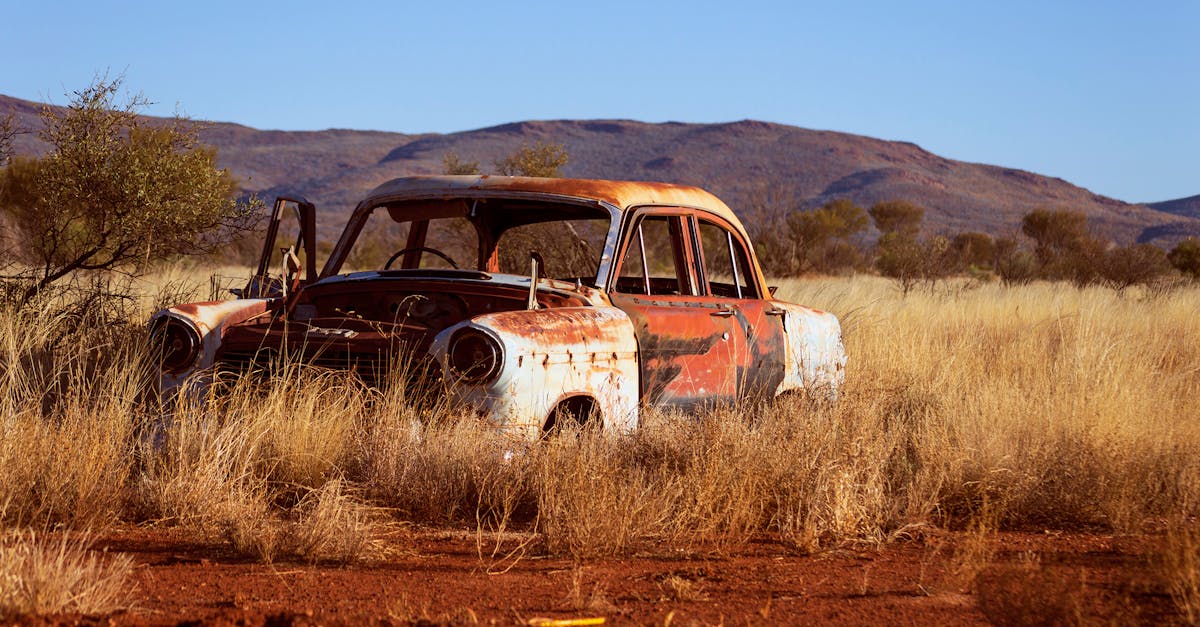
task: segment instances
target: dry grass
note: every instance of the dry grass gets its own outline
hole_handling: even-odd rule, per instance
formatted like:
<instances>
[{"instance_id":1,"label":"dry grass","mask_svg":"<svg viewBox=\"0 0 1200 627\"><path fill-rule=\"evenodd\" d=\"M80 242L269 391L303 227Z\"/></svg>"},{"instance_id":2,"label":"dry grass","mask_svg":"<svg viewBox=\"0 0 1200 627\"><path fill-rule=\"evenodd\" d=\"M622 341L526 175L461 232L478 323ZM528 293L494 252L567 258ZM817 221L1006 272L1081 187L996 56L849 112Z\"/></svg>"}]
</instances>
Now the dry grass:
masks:
<instances>
[{"instance_id":1,"label":"dry grass","mask_svg":"<svg viewBox=\"0 0 1200 627\"><path fill-rule=\"evenodd\" d=\"M585 432L534 445L512 441L418 388L395 383L380 393L344 376L285 365L272 376L231 381L221 394L177 405L157 448L144 445L137 433L154 408L146 404L140 338L144 309L100 330L67 317L0 312L0 519L11 527L65 525L82 529L119 519L187 526L225 538L239 551L265 560L354 561L382 553L393 521L474 526L501 534L515 527L539 533L546 550L583 559L654 546L664 550L725 551L767 532L803 553L848 543L881 543L931 524L963 529L986 518L988 528L1139 529L1150 518L1196 516L1200 498L1200 372L1200 288L1145 295L1040 283L1018 287L959 284L903 297L884 280L857 278L783 282L780 297L830 309L842 319L850 364L840 402L834 407L791 397L764 407L717 408L696 416L649 410L639 431L629 436ZM185 274L160 278L158 301L210 289Z\"/></svg>"},{"instance_id":2,"label":"dry grass","mask_svg":"<svg viewBox=\"0 0 1200 627\"><path fill-rule=\"evenodd\" d=\"M1168 531L1159 562L1159 566L1168 591L1177 608L1189 624L1200 624L1200 527L1194 519L1181 519L1174 520Z\"/></svg>"},{"instance_id":3,"label":"dry grass","mask_svg":"<svg viewBox=\"0 0 1200 627\"><path fill-rule=\"evenodd\" d=\"M1006 525L1138 527L1146 515L1162 515L1180 507L1195 508L1200 487L1200 422L1194 408L1200 396L1200 322L1195 315L1200 296L1195 287L1159 295L1118 294L1102 289L1076 289L1055 283L1010 288L994 285L902 299L875 280L858 280L848 285L837 282L800 282L784 285L783 294L798 300L829 303L844 318L847 349L852 357L846 395L878 405L874 414L889 425L899 424L912 445L908 465L919 475L911 485L927 492L916 494L914 506L926 505L937 522L964 520L988 497Z\"/></svg>"},{"instance_id":4,"label":"dry grass","mask_svg":"<svg viewBox=\"0 0 1200 627\"><path fill-rule=\"evenodd\" d=\"M97 614L111 612L128 606L129 594L125 582L132 569L132 561L126 556L100 556L89 550L86 539L73 539L65 534L49 539L30 532L9 532L0 542L0 619L8 620L18 616L66 612Z\"/></svg>"}]
</instances>

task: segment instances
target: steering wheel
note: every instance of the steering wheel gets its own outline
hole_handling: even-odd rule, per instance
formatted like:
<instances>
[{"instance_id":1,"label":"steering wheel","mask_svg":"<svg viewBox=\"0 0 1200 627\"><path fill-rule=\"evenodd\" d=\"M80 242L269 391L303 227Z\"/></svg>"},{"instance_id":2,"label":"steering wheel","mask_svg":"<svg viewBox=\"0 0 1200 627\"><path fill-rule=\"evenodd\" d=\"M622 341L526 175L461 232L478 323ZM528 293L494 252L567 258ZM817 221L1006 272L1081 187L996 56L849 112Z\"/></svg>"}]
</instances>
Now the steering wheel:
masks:
<instances>
[{"instance_id":1,"label":"steering wheel","mask_svg":"<svg viewBox=\"0 0 1200 627\"><path fill-rule=\"evenodd\" d=\"M388 270L394 261L406 253L416 251L429 252L441 258L451 265L455 270L460 269L454 260L444 253L436 249L428 247L408 247L395 252L387 261L384 265L383 269Z\"/></svg>"}]
</instances>

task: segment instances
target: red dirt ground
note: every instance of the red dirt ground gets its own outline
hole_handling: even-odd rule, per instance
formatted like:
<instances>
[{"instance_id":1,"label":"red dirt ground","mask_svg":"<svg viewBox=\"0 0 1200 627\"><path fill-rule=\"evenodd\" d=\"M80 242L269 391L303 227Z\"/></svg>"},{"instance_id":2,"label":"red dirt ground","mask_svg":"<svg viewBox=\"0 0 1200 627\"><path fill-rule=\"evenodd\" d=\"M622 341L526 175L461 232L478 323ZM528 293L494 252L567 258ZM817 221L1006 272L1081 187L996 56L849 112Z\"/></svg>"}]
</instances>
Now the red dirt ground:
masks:
<instances>
[{"instance_id":1,"label":"red dirt ground","mask_svg":"<svg viewBox=\"0 0 1200 627\"><path fill-rule=\"evenodd\" d=\"M1054 533L1002 533L992 538L985 553L971 550L981 545L964 534L937 532L918 540L873 547L829 550L805 557L765 538L725 553L671 553L649 546L627 558L592 560L578 566L566 558L526 555L512 563L481 559L473 532L413 531L396 541L396 554L381 562L345 567L282 563L266 565L233 556L222 543L197 542L178 530L127 528L112 532L97 543L96 549L130 554L135 560L132 609L102 617L66 615L24 619L27 624L67 623L133 625L184 624L253 625L388 624L531 624L531 620L604 617L608 624L935 624L942 626L963 624L1160 623L1181 622L1152 564L1157 537Z\"/></svg>"}]
</instances>

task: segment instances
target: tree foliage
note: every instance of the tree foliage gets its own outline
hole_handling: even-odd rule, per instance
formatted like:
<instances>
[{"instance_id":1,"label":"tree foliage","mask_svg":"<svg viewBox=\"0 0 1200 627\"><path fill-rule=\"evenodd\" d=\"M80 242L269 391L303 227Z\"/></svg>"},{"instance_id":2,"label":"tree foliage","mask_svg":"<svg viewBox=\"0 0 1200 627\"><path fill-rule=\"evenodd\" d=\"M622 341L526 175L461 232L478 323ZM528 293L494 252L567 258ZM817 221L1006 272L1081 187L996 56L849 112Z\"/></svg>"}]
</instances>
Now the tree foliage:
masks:
<instances>
[{"instance_id":1,"label":"tree foliage","mask_svg":"<svg viewBox=\"0 0 1200 627\"><path fill-rule=\"evenodd\" d=\"M925 212L923 208L901 200L878 202L870 208L869 213L876 227L882 235L897 233L915 237L919 231Z\"/></svg>"},{"instance_id":2,"label":"tree foliage","mask_svg":"<svg viewBox=\"0 0 1200 627\"><path fill-rule=\"evenodd\" d=\"M62 112L46 107L42 112L43 129L38 134L51 148L43 158L17 158L4 169L0 183L0 209L8 215L25 243L23 249L11 252L27 265L14 277L26 283L23 300L27 301L48 285L80 271L119 270L136 275L153 262L172 256L205 253L226 242L235 231L249 226L257 216L258 201L240 202L235 199L236 186L228 171L216 168L216 151L199 143L197 126L178 117L162 123L151 123L136 114L147 103L137 96L118 106L116 99L122 81L102 79L76 94Z\"/></svg>"},{"instance_id":3,"label":"tree foliage","mask_svg":"<svg viewBox=\"0 0 1200 627\"><path fill-rule=\"evenodd\" d=\"M1098 281L1101 277L1101 269L1105 261L1107 244L1091 235L1088 229L1086 213L1074 210L1038 208L1026 214L1021 221L1022 232L1034 241L1034 253L1038 266L1038 276L1054 280L1069 280L1079 285L1087 285Z\"/></svg>"},{"instance_id":4,"label":"tree foliage","mask_svg":"<svg viewBox=\"0 0 1200 627\"><path fill-rule=\"evenodd\" d=\"M1035 253L1043 264L1051 264L1055 258L1063 253L1079 246L1082 241L1088 238L1087 219L1083 212L1070 210L1039 208L1028 213L1023 217L1021 226L1023 234L1035 241Z\"/></svg>"},{"instance_id":5,"label":"tree foliage","mask_svg":"<svg viewBox=\"0 0 1200 627\"><path fill-rule=\"evenodd\" d=\"M1168 259L1172 266L1182 273L1200 281L1200 240L1193 238L1187 238L1175 246L1168 255Z\"/></svg>"},{"instance_id":6,"label":"tree foliage","mask_svg":"<svg viewBox=\"0 0 1200 627\"><path fill-rule=\"evenodd\" d=\"M997 276L1006 284L1025 284L1037 278L1038 268L1037 260L1032 253L1020 249L1017 241L1010 237L1000 237L995 240L995 251L993 261L993 268Z\"/></svg>"},{"instance_id":7,"label":"tree foliage","mask_svg":"<svg viewBox=\"0 0 1200 627\"><path fill-rule=\"evenodd\" d=\"M515 151L502 159L495 162L495 166L499 174L507 176L559 177L561 168L569 162L569 156L563 144L552 143L548 144L538 141L533 147L524 143Z\"/></svg>"},{"instance_id":8,"label":"tree foliage","mask_svg":"<svg viewBox=\"0 0 1200 627\"><path fill-rule=\"evenodd\" d=\"M807 211L794 211L787 217L787 229L793 244L791 267L797 272L815 271L829 273L844 267L856 266L861 256L850 242L851 238L865 229L867 225L866 211L848 199L835 199L816 209Z\"/></svg>"},{"instance_id":9,"label":"tree foliage","mask_svg":"<svg viewBox=\"0 0 1200 627\"><path fill-rule=\"evenodd\" d=\"M882 275L894 279L906 296L916 284L923 282L932 283L949 275L954 271L953 254L948 238L938 236L926 240L919 240L914 236L903 232L893 231L882 236L877 247L876 267Z\"/></svg>"},{"instance_id":10,"label":"tree foliage","mask_svg":"<svg viewBox=\"0 0 1200 627\"><path fill-rule=\"evenodd\" d=\"M958 269L965 269L970 267L983 268L993 268L997 254L997 246L995 241L989 234L978 232L965 232L954 235L950 242L950 248L957 262Z\"/></svg>"},{"instance_id":11,"label":"tree foliage","mask_svg":"<svg viewBox=\"0 0 1200 627\"><path fill-rule=\"evenodd\" d=\"M896 280L905 295L920 281L932 282L947 276L955 270L956 252L949 239L939 236L922 240L918 238L925 209L904 201L889 201L874 204L868 212L881 234L877 245L875 265L881 274Z\"/></svg>"}]
</instances>

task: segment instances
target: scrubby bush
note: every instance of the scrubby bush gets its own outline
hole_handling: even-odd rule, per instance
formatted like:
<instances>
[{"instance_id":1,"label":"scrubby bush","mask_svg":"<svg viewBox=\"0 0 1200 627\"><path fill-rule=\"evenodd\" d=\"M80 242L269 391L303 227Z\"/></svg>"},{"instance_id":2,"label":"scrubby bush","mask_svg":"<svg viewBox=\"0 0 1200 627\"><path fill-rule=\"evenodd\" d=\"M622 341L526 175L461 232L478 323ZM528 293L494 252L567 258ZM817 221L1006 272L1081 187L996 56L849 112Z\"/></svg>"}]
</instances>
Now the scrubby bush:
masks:
<instances>
[{"instance_id":1,"label":"scrubby bush","mask_svg":"<svg viewBox=\"0 0 1200 627\"><path fill-rule=\"evenodd\" d=\"M877 203L870 208L869 213L877 229L884 235L895 233L915 237L919 232L924 215L925 209L905 201L895 200Z\"/></svg>"},{"instance_id":2,"label":"scrubby bush","mask_svg":"<svg viewBox=\"0 0 1200 627\"><path fill-rule=\"evenodd\" d=\"M1099 269L1100 275L1106 284L1120 290L1136 285L1147 285L1173 272L1167 255L1162 249L1151 244L1135 244L1130 246L1116 247L1107 252Z\"/></svg>"},{"instance_id":3,"label":"scrubby bush","mask_svg":"<svg viewBox=\"0 0 1200 627\"><path fill-rule=\"evenodd\" d=\"M986 269L992 269L997 253L997 244L989 234L977 232L965 232L954 235L950 242L950 250L952 251L957 269L965 269L973 266L977 268Z\"/></svg>"},{"instance_id":4,"label":"scrubby bush","mask_svg":"<svg viewBox=\"0 0 1200 627\"><path fill-rule=\"evenodd\" d=\"M1193 238L1188 238L1176 245L1167 256L1172 266L1182 273L1196 279L1200 279L1200 240Z\"/></svg>"},{"instance_id":5,"label":"scrubby bush","mask_svg":"<svg viewBox=\"0 0 1200 627\"><path fill-rule=\"evenodd\" d=\"M535 145L529 146L523 143L517 150L494 163L498 174L508 176L559 177L561 168L569 162L569 155L565 147L561 144L554 143L546 144L539 140Z\"/></svg>"}]
</instances>

